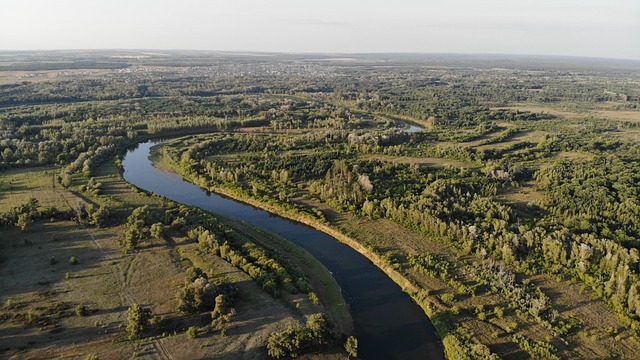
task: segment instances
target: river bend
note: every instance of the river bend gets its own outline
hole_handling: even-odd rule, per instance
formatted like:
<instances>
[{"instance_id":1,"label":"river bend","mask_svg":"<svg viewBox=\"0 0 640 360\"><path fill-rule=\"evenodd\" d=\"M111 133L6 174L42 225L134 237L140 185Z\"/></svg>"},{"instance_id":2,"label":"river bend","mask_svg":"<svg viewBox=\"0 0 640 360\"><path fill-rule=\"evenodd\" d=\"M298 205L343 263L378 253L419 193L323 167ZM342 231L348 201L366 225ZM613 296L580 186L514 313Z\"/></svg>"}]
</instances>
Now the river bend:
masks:
<instances>
[{"instance_id":1,"label":"river bend","mask_svg":"<svg viewBox=\"0 0 640 360\"><path fill-rule=\"evenodd\" d=\"M281 236L304 248L329 269L338 283L349 306L354 322L355 335L359 341L359 358L366 360L379 360L401 359L405 360L444 359L443 349L432 325L420 307L396 284L364 256L325 233L231 199L207 192L194 184L185 181L179 175L162 171L152 166L149 156L153 142L141 143L135 150L129 151L123 161L125 180L140 188L157 194L183 204L195 206L245 222Z\"/></svg>"}]
</instances>

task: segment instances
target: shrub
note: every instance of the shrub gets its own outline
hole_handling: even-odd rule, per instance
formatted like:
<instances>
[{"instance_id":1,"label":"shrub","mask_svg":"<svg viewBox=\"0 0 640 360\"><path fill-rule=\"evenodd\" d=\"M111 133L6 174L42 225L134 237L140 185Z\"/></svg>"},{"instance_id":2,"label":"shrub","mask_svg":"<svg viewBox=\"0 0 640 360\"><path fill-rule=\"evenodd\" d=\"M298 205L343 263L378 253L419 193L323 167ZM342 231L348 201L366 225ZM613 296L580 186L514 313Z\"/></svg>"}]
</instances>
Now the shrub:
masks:
<instances>
[{"instance_id":1,"label":"shrub","mask_svg":"<svg viewBox=\"0 0 640 360\"><path fill-rule=\"evenodd\" d=\"M75 311L76 315L79 316L86 316L87 314L87 310L84 304L80 304L76 306Z\"/></svg>"},{"instance_id":2,"label":"shrub","mask_svg":"<svg viewBox=\"0 0 640 360\"><path fill-rule=\"evenodd\" d=\"M188 328L187 332L187 336L191 339L195 339L198 335L198 331L196 327L192 326Z\"/></svg>"},{"instance_id":3,"label":"shrub","mask_svg":"<svg viewBox=\"0 0 640 360\"><path fill-rule=\"evenodd\" d=\"M444 303L448 304L452 304L455 299L455 295L450 293L446 293L442 295L441 294L441 299Z\"/></svg>"},{"instance_id":4,"label":"shrub","mask_svg":"<svg viewBox=\"0 0 640 360\"><path fill-rule=\"evenodd\" d=\"M316 293L312 292L311 291L308 295L309 300L315 305L319 305L320 303L320 301Z\"/></svg>"},{"instance_id":5,"label":"shrub","mask_svg":"<svg viewBox=\"0 0 640 360\"><path fill-rule=\"evenodd\" d=\"M346 341L344 345L345 349L347 353L350 358L357 358L358 340L353 336L349 336Z\"/></svg>"},{"instance_id":6,"label":"shrub","mask_svg":"<svg viewBox=\"0 0 640 360\"><path fill-rule=\"evenodd\" d=\"M126 330L129 335L129 339L132 340L140 339L145 326L147 325L149 320L151 317L151 313L150 309L142 307L137 304L133 304L128 310L127 315L127 319L128 323L126 329Z\"/></svg>"}]
</instances>

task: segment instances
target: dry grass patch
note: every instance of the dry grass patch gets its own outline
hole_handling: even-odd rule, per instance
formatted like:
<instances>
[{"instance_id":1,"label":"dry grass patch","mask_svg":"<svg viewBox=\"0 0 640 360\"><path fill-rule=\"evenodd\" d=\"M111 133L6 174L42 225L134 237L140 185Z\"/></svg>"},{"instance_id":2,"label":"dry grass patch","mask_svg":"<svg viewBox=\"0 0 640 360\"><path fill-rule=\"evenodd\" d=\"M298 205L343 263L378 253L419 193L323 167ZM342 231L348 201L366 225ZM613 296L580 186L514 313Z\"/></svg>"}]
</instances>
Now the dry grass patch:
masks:
<instances>
[{"instance_id":1,"label":"dry grass patch","mask_svg":"<svg viewBox=\"0 0 640 360\"><path fill-rule=\"evenodd\" d=\"M600 118L617 121L640 122L640 111L618 110L607 110L615 106L624 105L620 103L611 103L607 104L599 104L603 107L601 109L574 111L559 110L548 106L540 105L530 105L526 104L495 108L496 109L505 109L531 112L536 113L543 113L567 119L581 119L590 117Z\"/></svg>"},{"instance_id":2,"label":"dry grass patch","mask_svg":"<svg viewBox=\"0 0 640 360\"><path fill-rule=\"evenodd\" d=\"M52 70L30 71L0 71L0 85L20 83L26 81L33 83L66 79L88 79L101 77L112 72L112 70L106 69L65 69L63 70Z\"/></svg>"},{"instance_id":3,"label":"dry grass patch","mask_svg":"<svg viewBox=\"0 0 640 360\"><path fill-rule=\"evenodd\" d=\"M499 200L514 205L527 206L530 204L538 204L544 200L544 194L539 190L536 182L534 181L523 182L520 187L502 187L498 188L498 193L496 197Z\"/></svg>"},{"instance_id":4,"label":"dry grass patch","mask_svg":"<svg viewBox=\"0 0 640 360\"><path fill-rule=\"evenodd\" d=\"M0 175L0 212L5 212L16 206L24 203L31 198L35 198L39 201L39 205L44 208L53 207L63 210L75 205L79 202L84 202L82 198L62 188L55 180L58 168L54 167L37 167L39 168L17 169L3 171Z\"/></svg>"}]
</instances>

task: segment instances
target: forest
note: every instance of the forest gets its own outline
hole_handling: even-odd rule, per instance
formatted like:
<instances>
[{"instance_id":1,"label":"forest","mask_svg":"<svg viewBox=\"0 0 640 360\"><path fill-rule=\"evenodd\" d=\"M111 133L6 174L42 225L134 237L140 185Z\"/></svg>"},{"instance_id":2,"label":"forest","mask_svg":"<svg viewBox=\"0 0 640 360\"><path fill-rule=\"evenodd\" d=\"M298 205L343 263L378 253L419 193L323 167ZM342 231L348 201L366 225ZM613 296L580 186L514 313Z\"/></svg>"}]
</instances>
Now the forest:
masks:
<instances>
[{"instance_id":1,"label":"forest","mask_svg":"<svg viewBox=\"0 0 640 360\"><path fill-rule=\"evenodd\" d=\"M175 266L171 299L145 298L144 306L121 307L125 330L103 327L116 345L103 344L95 348L107 355L156 350L179 357L207 357L210 349L248 341L235 331L252 311L247 299L266 295L286 321L272 323L255 352L263 358L283 356L322 359L356 357L358 342L346 325L348 317L331 310L331 283L310 276L313 259L297 259L282 242L224 218L128 187L122 179L122 159L127 150L148 139L166 140L152 150L154 165L180 175L203 188L339 234L361 245L366 256L401 276L403 287L434 324L449 359L524 358L634 358L640 348L640 74L637 62L555 58L514 59L486 56L424 55L356 55L349 61L319 56L286 55L256 56L198 52L122 57L114 53L67 54L61 65L58 52L29 54L8 52L0 67L0 273L11 276L10 259L34 238L64 237L64 231L46 232L56 224L112 239L112 249L92 256L111 259L114 275L123 269L120 261L134 267L153 251L165 251ZM53 330L38 322L38 309L28 307L29 299L70 279L58 279L30 294L5 281L0 328L12 341L0 356L80 355L70 344L61 346L63 353L22 343L18 335ZM200 346L201 353L190 353L170 338L183 335ZM242 274L229 279L219 274L222 268ZM71 322L67 309L57 323ZM54 298L71 307L85 304ZM46 257L46 266L54 267L57 259ZM78 340L99 343L99 336Z\"/></svg>"}]
</instances>

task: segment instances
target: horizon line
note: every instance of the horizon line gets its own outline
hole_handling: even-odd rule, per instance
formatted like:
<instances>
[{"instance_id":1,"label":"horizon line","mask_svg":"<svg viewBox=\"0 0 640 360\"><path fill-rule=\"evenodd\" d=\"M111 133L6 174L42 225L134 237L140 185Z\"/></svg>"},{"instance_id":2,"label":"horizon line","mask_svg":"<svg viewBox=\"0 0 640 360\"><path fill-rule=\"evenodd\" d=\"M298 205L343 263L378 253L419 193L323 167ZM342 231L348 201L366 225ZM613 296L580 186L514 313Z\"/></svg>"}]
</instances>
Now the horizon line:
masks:
<instances>
[{"instance_id":1,"label":"horizon line","mask_svg":"<svg viewBox=\"0 0 640 360\"><path fill-rule=\"evenodd\" d=\"M151 51L158 52L162 51L169 52L198 52L235 53L240 54L244 53L263 54L296 55L445 55L490 56L537 57L560 58L574 58L598 60L609 60L639 62L640 58L630 58L608 57L584 55L548 54L501 53L483 52L432 52L410 51L387 51L355 52L301 51L275 51L253 50L225 50L205 49L173 48L169 49L165 48L60 48L56 49L0 49L0 52L63 52L86 51L131 51L146 52Z\"/></svg>"}]
</instances>

